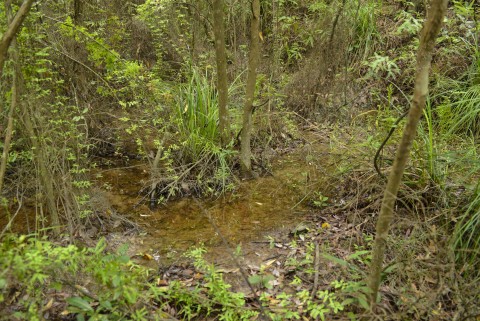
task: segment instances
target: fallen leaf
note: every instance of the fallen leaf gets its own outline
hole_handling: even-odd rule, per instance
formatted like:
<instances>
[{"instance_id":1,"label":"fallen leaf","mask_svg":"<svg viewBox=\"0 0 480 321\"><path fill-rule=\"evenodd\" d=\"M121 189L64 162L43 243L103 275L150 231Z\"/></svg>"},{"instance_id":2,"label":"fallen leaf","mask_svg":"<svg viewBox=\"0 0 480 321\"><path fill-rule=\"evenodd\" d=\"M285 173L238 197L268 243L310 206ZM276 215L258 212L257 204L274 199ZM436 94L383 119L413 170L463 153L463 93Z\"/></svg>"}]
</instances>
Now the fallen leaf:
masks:
<instances>
[{"instance_id":1,"label":"fallen leaf","mask_svg":"<svg viewBox=\"0 0 480 321\"><path fill-rule=\"evenodd\" d=\"M264 267L268 267L272 265L272 264L276 262L276 259L272 259L264 263Z\"/></svg>"},{"instance_id":2,"label":"fallen leaf","mask_svg":"<svg viewBox=\"0 0 480 321\"><path fill-rule=\"evenodd\" d=\"M44 312L48 310L52 307L54 300L53 302L53 298L51 298L47 304L42 308L42 312Z\"/></svg>"},{"instance_id":3,"label":"fallen leaf","mask_svg":"<svg viewBox=\"0 0 480 321\"><path fill-rule=\"evenodd\" d=\"M217 271L220 273L235 273L239 272L239 268L226 269L224 268L219 268Z\"/></svg>"},{"instance_id":4,"label":"fallen leaf","mask_svg":"<svg viewBox=\"0 0 480 321\"><path fill-rule=\"evenodd\" d=\"M151 255L147 253L144 253L142 257L144 259L150 261L154 259L155 258Z\"/></svg>"}]
</instances>

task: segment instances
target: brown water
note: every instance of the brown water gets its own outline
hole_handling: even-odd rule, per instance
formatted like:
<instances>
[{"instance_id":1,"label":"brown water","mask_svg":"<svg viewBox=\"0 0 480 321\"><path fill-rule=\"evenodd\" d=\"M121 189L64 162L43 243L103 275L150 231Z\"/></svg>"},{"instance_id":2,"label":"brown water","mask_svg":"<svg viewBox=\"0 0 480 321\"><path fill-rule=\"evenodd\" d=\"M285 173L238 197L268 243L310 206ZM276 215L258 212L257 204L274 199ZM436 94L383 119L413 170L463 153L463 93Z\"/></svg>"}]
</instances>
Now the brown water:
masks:
<instances>
[{"instance_id":1,"label":"brown water","mask_svg":"<svg viewBox=\"0 0 480 321\"><path fill-rule=\"evenodd\" d=\"M267 253L258 253L261 249L260 242L266 241L266 236L287 235L289 230L306 219L307 215L312 213L312 209L306 205L306 200L312 197L317 190L327 195L327 169L322 166L327 158L325 143L313 140L305 145L276 158L272 165L272 175L242 182L236 191L216 200L199 200L188 198L170 202L165 206L151 211L138 193L148 180L148 169L140 165L100 171L102 177L98 180L98 184L105 190L108 200L119 213L138 223L144 232L138 236L130 237L112 234L110 238L116 242L128 242L131 247L131 254L150 254L164 263L171 263L190 247L203 244L208 248L209 257L217 263L230 265L225 261L230 261L229 254L231 250L227 249L218 232L234 247L240 244L245 255L264 257ZM217 231L212 225L218 226Z\"/></svg>"}]
</instances>

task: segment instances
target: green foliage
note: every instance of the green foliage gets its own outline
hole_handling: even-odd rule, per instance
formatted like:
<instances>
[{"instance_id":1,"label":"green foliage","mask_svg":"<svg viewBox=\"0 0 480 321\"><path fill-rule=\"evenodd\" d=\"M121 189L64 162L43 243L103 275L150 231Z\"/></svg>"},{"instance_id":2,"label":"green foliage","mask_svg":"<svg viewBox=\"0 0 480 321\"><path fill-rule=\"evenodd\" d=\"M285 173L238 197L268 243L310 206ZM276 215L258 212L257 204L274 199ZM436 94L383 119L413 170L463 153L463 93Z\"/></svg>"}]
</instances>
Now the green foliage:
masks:
<instances>
[{"instance_id":1,"label":"green foliage","mask_svg":"<svg viewBox=\"0 0 480 321\"><path fill-rule=\"evenodd\" d=\"M347 16L351 16L353 20L353 31L354 29L353 39L351 47L357 54L362 61L366 60L376 49L378 44L380 41L380 34L377 27L377 18L382 7L382 1L374 0L369 0L362 3L348 2L347 11Z\"/></svg>"},{"instance_id":2,"label":"green foliage","mask_svg":"<svg viewBox=\"0 0 480 321\"><path fill-rule=\"evenodd\" d=\"M189 287L178 281L173 281L166 287L159 287L147 281L149 271L131 262L124 246L115 254L107 254L104 238L93 248L81 249L73 245L62 247L36 238L8 236L0 246L0 304L4 302L15 302L14 320L41 320L45 307L49 305L49 292L54 291L64 294L65 300L58 303L65 305L67 313L75 315L77 320L121 320L128 319L141 321L153 319L162 319L165 315L161 307L175 306L177 315L185 320L191 320L203 316L229 321L242 320L250 320L257 317L259 312L246 307L244 294L230 291L231 286L223 280L222 274L203 258L205 251L202 247L188 251L187 256L192 259L195 267L203 276L194 287ZM292 282L299 290L291 294L281 293L272 296L265 292L260 293L260 299L268 309L271 320L282 320L297 319L302 316L325 320L353 305L362 303L365 298L365 287L362 283L340 280L333 281L328 288L316 292L314 297L301 286L303 281L296 276ZM250 281L267 290L273 290L273 275L261 273L251 277ZM360 249L347 260L356 260L365 256ZM334 262L344 264L345 261L332 257ZM12 301L12 288L18 293ZM2 313L7 311L8 307L4 305ZM312 265L311 254L307 261Z\"/></svg>"},{"instance_id":3,"label":"green foliage","mask_svg":"<svg viewBox=\"0 0 480 321\"><path fill-rule=\"evenodd\" d=\"M383 56L377 53L374 53L374 57L370 57L369 61L365 61L363 64L369 68L369 72L368 72L367 76L374 78L374 77L378 77L388 79L393 79L400 73L400 69L394 60L387 56Z\"/></svg>"},{"instance_id":4,"label":"green foliage","mask_svg":"<svg viewBox=\"0 0 480 321\"><path fill-rule=\"evenodd\" d=\"M55 191L59 191L54 196L60 210L69 213L67 220L61 222L71 228L83 218L89 217L92 213L89 202L89 196L91 183L87 177L89 168L86 163L89 146L86 132L88 127L87 120L88 108L83 108L71 100L66 91L71 89L58 71L60 67L56 59L53 48L49 47L36 48L29 45L44 41L45 37L44 33L36 33L25 26L18 38L22 68L25 93L22 97L21 113L26 113L33 127L35 137L21 137L13 143L13 148L9 158L17 166L22 165L20 172L29 177L20 177L20 180L26 180L28 188L33 189L32 184L41 180L31 180L32 175L39 175L37 170L39 162L43 162L47 167L48 175L55 178L62 178L53 181ZM39 186L40 190L45 193L45 186ZM28 133L28 129L22 128L22 132ZM35 150L34 140L39 150ZM36 13L40 18L42 13ZM17 125L23 125L20 120ZM37 219L43 220L44 216Z\"/></svg>"},{"instance_id":5,"label":"green foliage","mask_svg":"<svg viewBox=\"0 0 480 321\"><path fill-rule=\"evenodd\" d=\"M192 259L197 270L202 271L204 275L203 283L202 287L197 286L193 291L184 292L176 282L170 289L168 293L173 300L177 302L181 307L181 312L188 321L200 311L204 311L207 316L212 315L216 315L219 320L233 321L236 320L249 320L259 313L245 309L245 301L243 293L236 293L229 290L231 286L224 281L221 273L217 272L214 266L207 263L203 257L206 249L200 248L195 248L186 254ZM201 292L201 287L206 289L207 299L197 296Z\"/></svg>"},{"instance_id":6,"label":"green foliage","mask_svg":"<svg viewBox=\"0 0 480 321\"><path fill-rule=\"evenodd\" d=\"M400 11L398 15L397 14L397 19L402 22L400 26L397 28L396 33L400 35L402 34L411 35L417 35L421 29L422 27L422 21L416 17L412 13L405 11Z\"/></svg>"},{"instance_id":7,"label":"green foliage","mask_svg":"<svg viewBox=\"0 0 480 321\"><path fill-rule=\"evenodd\" d=\"M217 128L218 116L218 99L213 78L207 71L204 75L192 68L192 76L188 83L179 85L177 92L175 94L175 110L176 114L174 120L178 125L178 129L181 136L182 145L185 146L186 152L190 161L197 160L205 149L211 149L211 147L217 145L219 137Z\"/></svg>"},{"instance_id":8,"label":"green foliage","mask_svg":"<svg viewBox=\"0 0 480 321\"><path fill-rule=\"evenodd\" d=\"M59 23L59 30L63 36L74 39L78 43L83 44L88 53L88 59L99 69L105 69L105 73L102 77L103 82L98 85L97 92L102 95L110 95L118 99L118 94L129 94L133 93L140 87L140 83L146 80L146 75L144 75L143 68L138 62L122 59L120 54L113 49L97 32L89 32L87 28L74 24L70 15L63 23ZM119 102L122 107L130 107L135 105L139 102L129 99L129 101L120 100ZM114 89L110 83L117 85Z\"/></svg>"},{"instance_id":9,"label":"green foliage","mask_svg":"<svg viewBox=\"0 0 480 321\"><path fill-rule=\"evenodd\" d=\"M173 113L170 119L170 124L173 124L176 135L176 140L165 149L162 160L166 166L166 173L172 181L160 191L167 198L177 195L180 191L182 182L186 180L194 181L193 187L200 194L212 195L225 192L233 187L232 183L233 179L232 168L237 152L232 149L233 140L226 148L219 147L218 118L218 98L213 81L208 69L203 74L193 67L191 77L187 83L178 85L174 92ZM235 90L235 83L230 86L230 91Z\"/></svg>"},{"instance_id":10,"label":"green foliage","mask_svg":"<svg viewBox=\"0 0 480 321\"><path fill-rule=\"evenodd\" d=\"M251 285L260 287L261 288L271 289L273 288L273 284L272 286L271 281L273 281L275 279L273 275L264 275L256 274L258 275L253 275L248 278L250 279L248 279Z\"/></svg>"},{"instance_id":11,"label":"green foliage","mask_svg":"<svg viewBox=\"0 0 480 321\"><path fill-rule=\"evenodd\" d=\"M315 192L312 199L313 205L314 207L321 208L326 207L328 203L329 197L325 196L320 192Z\"/></svg>"},{"instance_id":12,"label":"green foliage","mask_svg":"<svg viewBox=\"0 0 480 321\"><path fill-rule=\"evenodd\" d=\"M156 1L152 0L148 0L143 3L136 6L136 14L135 18L144 23L153 37L152 42L156 58L154 72L159 75L179 81L182 75L176 67L179 65L193 61L192 49L192 43L195 47L195 37L199 37L200 32L195 32L195 28L200 29L204 22L205 16L201 11L203 6L200 2L195 4L196 11L193 12L199 16L191 16L190 8L187 4L179 3L169 0ZM164 62L162 57L171 57L174 61Z\"/></svg>"},{"instance_id":13,"label":"green foliage","mask_svg":"<svg viewBox=\"0 0 480 321\"><path fill-rule=\"evenodd\" d=\"M456 223L453 238L453 243L457 257L460 261L472 264L479 264L478 255L480 252L480 184L477 184L467 204L464 208L463 213L458 219L458 222Z\"/></svg>"},{"instance_id":14,"label":"green foliage","mask_svg":"<svg viewBox=\"0 0 480 321\"><path fill-rule=\"evenodd\" d=\"M478 107L480 104L480 85L474 83L472 84L465 84L461 87L452 91L451 96L441 107L441 113L446 124L443 127L449 127L448 134L457 133L471 133L475 135L480 135L480 110ZM447 119L446 115L450 115Z\"/></svg>"},{"instance_id":15,"label":"green foliage","mask_svg":"<svg viewBox=\"0 0 480 321\"><path fill-rule=\"evenodd\" d=\"M260 295L260 300L274 312L267 312L268 316L273 320L296 320L302 318L318 318L321 320L328 320L360 301L357 297L361 298L368 307L367 298L364 291L368 291L365 285L355 282L348 282L341 280L336 280L331 282L329 288L325 290L318 290L312 299L310 292L306 290L300 290L292 294L288 294L284 292L278 294L272 297L265 292ZM297 277L291 285L299 285L303 282ZM354 315L349 313L347 315Z\"/></svg>"},{"instance_id":16,"label":"green foliage","mask_svg":"<svg viewBox=\"0 0 480 321\"><path fill-rule=\"evenodd\" d=\"M16 306L21 307L18 311L12 312L15 320L42 320L43 309L46 304L45 294L52 290L59 291L69 295L66 300L68 304L67 312L77 314L77 320L121 320L127 317L136 320L147 320L144 312L140 306L151 298L154 294L144 290L147 275L147 270L132 263L125 254L126 246L116 254L105 254L106 243L104 239L100 240L95 248L81 249L73 245L63 247L55 245L47 241L24 236L18 237L10 236L4 239L0 246L0 304L12 300L11 295L12 288L21 294L16 301ZM4 306L4 313L9 308Z\"/></svg>"}]
</instances>

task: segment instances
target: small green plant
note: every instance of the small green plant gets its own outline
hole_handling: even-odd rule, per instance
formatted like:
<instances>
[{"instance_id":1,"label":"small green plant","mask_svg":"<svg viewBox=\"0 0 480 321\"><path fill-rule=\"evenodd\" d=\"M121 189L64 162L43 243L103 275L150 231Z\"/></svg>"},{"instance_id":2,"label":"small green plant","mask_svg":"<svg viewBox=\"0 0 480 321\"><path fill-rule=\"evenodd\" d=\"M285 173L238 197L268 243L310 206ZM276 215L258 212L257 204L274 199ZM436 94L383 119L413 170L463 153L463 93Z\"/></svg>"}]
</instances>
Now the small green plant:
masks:
<instances>
[{"instance_id":1,"label":"small green plant","mask_svg":"<svg viewBox=\"0 0 480 321\"><path fill-rule=\"evenodd\" d=\"M205 273L203 287L207 289L207 294L210 299L195 303L206 310L206 314L219 313L218 318L221 320L231 321L238 320L248 320L257 315L257 312L244 309L245 303L244 294L232 292L228 289L232 287L224 281L222 275L215 269L214 265L207 263L203 256L205 252L205 248L196 248L187 253L187 257L192 258L196 269Z\"/></svg>"},{"instance_id":2,"label":"small green plant","mask_svg":"<svg viewBox=\"0 0 480 321\"><path fill-rule=\"evenodd\" d=\"M179 85L176 95L175 110L176 114L174 123L178 123L179 134L180 134L187 153L191 160L198 160L204 149L210 149L212 145L216 145L219 139L217 130L218 112L218 106L217 95L213 81L214 78L209 75L208 71L203 74L193 67L191 78L186 84Z\"/></svg>"},{"instance_id":3,"label":"small green plant","mask_svg":"<svg viewBox=\"0 0 480 321\"><path fill-rule=\"evenodd\" d=\"M326 207L328 204L329 197L325 196L320 192L315 192L312 200L313 204L314 207L321 208Z\"/></svg>"},{"instance_id":4,"label":"small green plant","mask_svg":"<svg viewBox=\"0 0 480 321\"><path fill-rule=\"evenodd\" d=\"M398 34L417 35L419 32L422 26L422 22L421 20L416 18L412 13L405 11L400 11L396 18L398 21L402 21L401 25L397 28L396 33Z\"/></svg>"},{"instance_id":5,"label":"small green plant","mask_svg":"<svg viewBox=\"0 0 480 321\"><path fill-rule=\"evenodd\" d=\"M400 70L394 59L392 59L388 56L383 56L377 53L374 53L374 57L372 57L367 61L363 64L369 68L368 76L372 77L377 76L382 76L389 80L389 78L394 79L399 73L400 75Z\"/></svg>"},{"instance_id":6,"label":"small green plant","mask_svg":"<svg viewBox=\"0 0 480 321\"><path fill-rule=\"evenodd\" d=\"M257 274L249 277L249 281L251 285L257 286L260 288L272 289L273 287L274 286L270 283L275 279L273 275L265 275Z\"/></svg>"}]
</instances>

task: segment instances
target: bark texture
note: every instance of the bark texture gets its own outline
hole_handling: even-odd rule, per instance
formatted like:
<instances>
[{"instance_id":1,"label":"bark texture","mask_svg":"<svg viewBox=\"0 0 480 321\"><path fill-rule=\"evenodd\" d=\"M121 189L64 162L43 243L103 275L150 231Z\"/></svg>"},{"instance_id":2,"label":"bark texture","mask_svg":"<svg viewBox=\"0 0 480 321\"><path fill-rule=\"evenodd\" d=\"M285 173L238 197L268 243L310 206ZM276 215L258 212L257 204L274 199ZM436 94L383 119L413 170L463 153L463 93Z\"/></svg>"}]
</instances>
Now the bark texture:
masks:
<instances>
[{"instance_id":1,"label":"bark texture","mask_svg":"<svg viewBox=\"0 0 480 321\"><path fill-rule=\"evenodd\" d=\"M18 105L19 98L18 91L18 81L19 77L18 72L19 72L18 68L14 68L12 88L11 101L10 108L7 117L7 124L2 154L0 160L0 197L3 190L3 186L6 169L6 166L8 162L8 158L11 140L12 139L14 122L14 112ZM5 7L8 21L9 25L13 20L13 16L11 8L11 1L5 1ZM14 58L18 60L18 55L16 52L16 43L15 39L12 39L11 45L15 51ZM19 61L14 61L14 65L17 66L19 65Z\"/></svg>"},{"instance_id":2,"label":"bark texture","mask_svg":"<svg viewBox=\"0 0 480 321\"><path fill-rule=\"evenodd\" d=\"M31 7L34 1L35 0L25 0L15 16L9 24L7 30L3 35L0 41L0 77L2 76L4 64L7 57L7 53L12 41L19 30ZM9 3L5 4L9 6Z\"/></svg>"},{"instance_id":3,"label":"bark texture","mask_svg":"<svg viewBox=\"0 0 480 321\"><path fill-rule=\"evenodd\" d=\"M250 46L248 72L246 86L245 102L243 116L243 125L241 135L241 152L240 157L241 163L241 167L243 175L248 176L252 174L251 161L251 142L252 122L253 104L255 93L257 69L259 63L260 49L260 0L252 0L252 14L250 36L251 39Z\"/></svg>"},{"instance_id":4,"label":"bark texture","mask_svg":"<svg viewBox=\"0 0 480 321\"><path fill-rule=\"evenodd\" d=\"M229 139L230 127L227 108L228 100L227 68L224 20L224 4L223 0L214 0L213 3L214 32L217 72L217 83L219 107L219 128L221 143L222 147L226 145Z\"/></svg>"},{"instance_id":5,"label":"bark texture","mask_svg":"<svg viewBox=\"0 0 480 321\"><path fill-rule=\"evenodd\" d=\"M76 24L80 24L83 22L84 10L84 4L85 0L74 0L73 4L74 6L73 19L75 23Z\"/></svg>"},{"instance_id":6,"label":"bark texture","mask_svg":"<svg viewBox=\"0 0 480 321\"><path fill-rule=\"evenodd\" d=\"M373 249L370 276L368 281L368 285L371 291L370 301L372 309L375 305L377 295L381 280L381 275L385 250L389 228L393 218L394 205L396 201L399 188L406 164L409 157L411 147L417 131L417 126L423 110L428 92L428 79L430 66L436 38L441 28L445 14L448 0L432 0L430 9L424 26L420 36L420 40L417 57L415 83L414 92L406 124L401 141L398 147L392 169L390 173L384 194L381 208L376 227L376 236Z\"/></svg>"}]
</instances>

